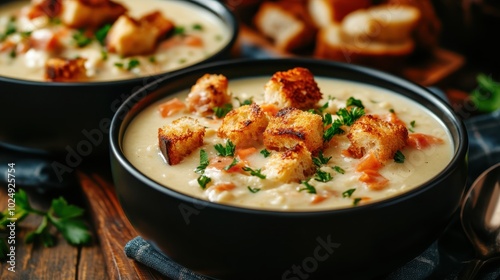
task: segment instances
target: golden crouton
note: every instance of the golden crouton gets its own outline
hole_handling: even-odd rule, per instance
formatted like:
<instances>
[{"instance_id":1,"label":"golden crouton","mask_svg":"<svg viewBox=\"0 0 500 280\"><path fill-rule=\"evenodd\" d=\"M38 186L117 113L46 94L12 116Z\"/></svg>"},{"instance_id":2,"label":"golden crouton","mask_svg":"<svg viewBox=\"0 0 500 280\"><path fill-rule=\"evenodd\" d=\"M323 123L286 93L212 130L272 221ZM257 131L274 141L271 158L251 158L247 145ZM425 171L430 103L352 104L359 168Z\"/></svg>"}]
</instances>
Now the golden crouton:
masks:
<instances>
[{"instance_id":1,"label":"golden crouton","mask_svg":"<svg viewBox=\"0 0 500 280\"><path fill-rule=\"evenodd\" d=\"M355 158L361 158L365 153L373 152L377 159L382 163L392 159L397 151L405 147L408 139L408 129L402 125L391 123L370 115L366 115L357 119L351 127L347 136L351 143L347 151Z\"/></svg>"},{"instance_id":2,"label":"golden crouton","mask_svg":"<svg viewBox=\"0 0 500 280\"><path fill-rule=\"evenodd\" d=\"M153 12L142 17L138 21L127 15L122 15L112 26L108 33L106 41L107 47L109 51L125 56L142 55L152 53L156 50L157 44L161 38L162 38L174 28L174 24L163 16L160 12Z\"/></svg>"},{"instance_id":3,"label":"golden crouton","mask_svg":"<svg viewBox=\"0 0 500 280\"><path fill-rule=\"evenodd\" d=\"M229 138L237 147L247 147L259 142L262 140L262 135L268 124L268 120L266 115L257 104L254 103L250 105L245 105L230 111L224 118L221 125L218 130L218 136L222 138Z\"/></svg>"},{"instance_id":4,"label":"golden crouton","mask_svg":"<svg viewBox=\"0 0 500 280\"><path fill-rule=\"evenodd\" d=\"M322 94L316 82L312 73L306 68L297 67L290 70L282 72L276 72L269 81L265 84L264 103L277 105L280 108L293 107L300 109L310 109L315 107L322 98Z\"/></svg>"},{"instance_id":5,"label":"golden crouton","mask_svg":"<svg viewBox=\"0 0 500 280\"><path fill-rule=\"evenodd\" d=\"M285 183L294 182L299 182L307 178L313 174L315 170L311 154L305 146L299 144L292 149L281 152L274 152L269 158L264 168L267 179L281 181Z\"/></svg>"},{"instance_id":6,"label":"golden crouton","mask_svg":"<svg viewBox=\"0 0 500 280\"><path fill-rule=\"evenodd\" d=\"M86 60L82 58L71 59L57 58L51 58L46 61L45 67L45 79L51 81L62 82L77 81L81 81L87 79L86 69L84 64Z\"/></svg>"},{"instance_id":7,"label":"golden crouton","mask_svg":"<svg viewBox=\"0 0 500 280\"><path fill-rule=\"evenodd\" d=\"M65 0L61 2L61 11L59 16L62 22L66 25L73 28L89 28L93 29L98 28L106 23L114 22L117 18L124 14L127 10L122 4L108 0Z\"/></svg>"},{"instance_id":8,"label":"golden crouton","mask_svg":"<svg viewBox=\"0 0 500 280\"><path fill-rule=\"evenodd\" d=\"M289 107L279 111L276 115L269 120L269 123L263 135L263 141L265 146L270 149L281 150L290 149L294 147L298 144L302 144L312 153L314 153L323 147L323 124L321 116L294 108Z\"/></svg>"},{"instance_id":9,"label":"golden crouton","mask_svg":"<svg viewBox=\"0 0 500 280\"><path fill-rule=\"evenodd\" d=\"M206 74L198 79L195 85L192 86L189 94L186 100L187 107L190 112L195 112L200 115L205 116L213 113L214 107L221 107L231 101L231 97L228 91L228 81L226 77L222 75L210 74Z\"/></svg>"},{"instance_id":10,"label":"golden crouton","mask_svg":"<svg viewBox=\"0 0 500 280\"><path fill-rule=\"evenodd\" d=\"M167 161L169 165L174 165L180 163L184 157L203 145L205 131L205 127L199 124L197 120L189 117L181 117L181 118L174 120L171 124L167 125L162 128L159 128L158 133L159 145L161 152Z\"/></svg>"}]
</instances>

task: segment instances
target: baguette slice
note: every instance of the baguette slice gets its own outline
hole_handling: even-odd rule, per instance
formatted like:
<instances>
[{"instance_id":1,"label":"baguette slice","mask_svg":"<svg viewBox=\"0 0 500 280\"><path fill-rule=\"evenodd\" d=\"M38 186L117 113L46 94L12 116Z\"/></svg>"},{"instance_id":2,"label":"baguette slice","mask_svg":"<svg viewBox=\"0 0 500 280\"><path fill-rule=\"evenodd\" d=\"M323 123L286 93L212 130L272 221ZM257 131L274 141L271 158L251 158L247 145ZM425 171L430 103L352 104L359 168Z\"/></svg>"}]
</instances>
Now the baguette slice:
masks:
<instances>
[{"instance_id":1,"label":"baguette slice","mask_svg":"<svg viewBox=\"0 0 500 280\"><path fill-rule=\"evenodd\" d=\"M396 71L403 65L405 61L412 53L415 45L413 40L409 38L401 42L392 43L380 42L372 40L346 40L342 33L340 26L335 23L325 28L322 28L318 34L316 46L314 55L319 58L330 59L344 62L369 66L388 71Z\"/></svg>"},{"instance_id":2,"label":"baguette slice","mask_svg":"<svg viewBox=\"0 0 500 280\"><path fill-rule=\"evenodd\" d=\"M412 32L415 28L420 18L420 10L414 7L406 5L392 5L387 4L375 6L367 9L361 9L353 12L346 16L342 22L341 27L345 35L351 38L359 40L359 38L368 38L372 40L387 42L401 42L406 40L412 36Z\"/></svg>"},{"instance_id":3,"label":"baguette slice","mask_svg":"<svg viewBox=\"0 0 500 280\"><path fill-rule=\"evenodd\" d=\"M363 9L367 8L371 6L371 0L308 0L308 10L316 26L320 28L325 27L333 23L340 23L344 18L348 14L359 9Z\"/></svg>"},{"instance_id":4,"label":"baguette slice","mask_svg":"<svg viewBox=\"0 0 500 280\"><path fill-rule=\"evenodd\" d=\"M313 43L316 34L316 30L304 7L300 2L290 1L283 1L281 2L263 2L259 8L254 18L254 24L260 33L271 39L279 50L287 52L295 51L303 48Z\"/></svg>"}]
</instances>

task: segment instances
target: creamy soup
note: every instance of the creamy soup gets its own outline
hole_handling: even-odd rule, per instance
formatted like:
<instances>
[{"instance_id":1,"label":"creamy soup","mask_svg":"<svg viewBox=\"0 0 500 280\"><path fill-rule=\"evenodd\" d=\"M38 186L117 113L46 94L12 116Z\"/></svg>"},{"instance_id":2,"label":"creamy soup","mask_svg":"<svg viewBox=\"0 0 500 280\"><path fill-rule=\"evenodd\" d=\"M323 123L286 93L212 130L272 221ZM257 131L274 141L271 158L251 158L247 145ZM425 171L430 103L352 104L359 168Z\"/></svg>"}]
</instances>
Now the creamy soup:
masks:
<instances>
[{"instance_id":1,"label":"creamy soup","mask_svg":"<svg viewBox=\"0 0 500 280\"><path fill-rule=\"evenodd\" d=\"M374 190L359 179L361 175L356 169L362 159L347 157L342 153L350 146L349 139L343 134L334 136L333 142L323 150L322 158L332 157L319 167L321 177L317 173L303 182L291 182L285 183L245 173L206 168L204 175L212 180L203 189L197 179L201 176L194 171L200 164L200 150L204 150L210 158L217 155L213 145L226 143L224 139L217 137L217 129L221 124L221 120L180 113L167 117L162 117L158 110L158 105L175 97L185 101L187 92L182 92L153 104L137 115L128 127L124 136L123 148L126 158L141 172L155 181L169 188L188 195L215 202L252 208L294 211L319 210L353 207L395 196L408 191L424 183L444 169L450 161L453 149L448 131L440 121L425 108L409 99L380 88L334 79L317 77L316 80L323 94L322 104L328 103L324 111L334 113L340 108L345 107L346 101L352 96L364 104L366 113L384 115L394 111L407 126L410 134L426 134L442 139L442 143L419 149L406 147L400 151L404 156L404 162L388 161L379 171L382 176L388 179L388 184L380 190ZM167 164L159 149L157 129L184 115L190 115L207 128L203 146L196 149L178 164L171 166ZM234 107L238 107L241 101L250 99L257 104L263 103L263 88L269 77L229 80L229 88L232 93ZM264 176L270 171L265 168L267 159L260 151L266 149L260 145L255 152L246 158L247 164ZM232 183L235 188L223 189L214 186Z\"/></svg>"},{"instance_id":2,"label":"creamy soup","mask_svg":"<svg viewBox=\"0 0 500 280\"><path fill-rule=\"evenodd\" d=\"M230 35L221 19L196 5L185 1L153 0L115 0L127 9L126 15L136 20L147 14L157 11L174 24L174 28L156 44L153 51L138 55L125 55L109 50L106 35L115 22L108 22L94 28L73 28L66 26L57 15L51 16L31 11L32 7L29 1L15 1L1 6L0 17L0 76L38 81L49 80L46 76L46 64L48 59L54 57L66 59L83 58L84 70L77 78L63 81L102 81L126 79L176 70L199 62L206 59L221 50L230 41ZM142 36L143 31L133 35Z\"/></svg>"}]
</instances>

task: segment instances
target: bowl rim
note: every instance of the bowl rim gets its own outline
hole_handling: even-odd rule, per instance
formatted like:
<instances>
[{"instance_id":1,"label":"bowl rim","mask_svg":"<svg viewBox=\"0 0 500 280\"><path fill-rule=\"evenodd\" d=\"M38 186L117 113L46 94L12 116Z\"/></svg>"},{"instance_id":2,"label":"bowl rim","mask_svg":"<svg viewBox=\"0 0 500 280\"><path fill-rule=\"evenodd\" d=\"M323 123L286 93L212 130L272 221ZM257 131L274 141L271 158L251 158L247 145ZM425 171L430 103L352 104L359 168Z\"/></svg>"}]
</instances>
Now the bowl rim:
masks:
<instances>
[{"instance_id":1,"label":"bowl rim","mask_svg":"<svg viewBox=\"0 0 500 280\"><path fill-rule=\"evenodd\" d=\"M145 86L133 93L128 99L124 101L114 115L110 125L109 138L111 158L116 161L130 174L148 187L186 203L193 203L207 207L211 207L223 211L232 211L242 213L260 215L291 216L330 215L334 214L353 213L360 211L368 211L387 207L404 202L432 188L447 178L460 163L465 161L468 150L468 137L464 122L462 120L445 100L433 93L428 89L413 82L379 70L362 66L333 61L329 61L310 58L294 58L275 58L271 59L261 58L257 59L249 58L242 58L205 64L194 68L184 70L168 77L164 77ZM278 64L281 63L288 63L300 65L313 65L321 67L332 67L359 75L363 75L401 87L405 88L429 101L448 117L453 124L453 128L447 127L450 134L452 129L456 130L458 139L454 149L454 153L447 166L432 178L420 185L400 194L356 207L346 207L331 209L309 210L290 210L260 209L234 205L223 204L202 199L180 192L156 182L145 175L131 164L123 153L121 147L124 134L131 119L136 116L139 111L162 98L179 91L160 92L158 96L147 101L135 113L131 108L136 109L139 102L154 93L167 83L195 73L208 73L219 67L240 67L245 65L257 68L267 64ZM137 100L134 98L145 91L146 95ZM466 185L466 180L464 180L462 190ZM257 73L252 76L263 76ZM183 88L188 89L189 85ZM122 119L120 114L124 114ZM320 77L325 75L316 75Z\"/></svg>"},{"instance_id":2,"label":"bowl rim","mask_svg":"<svg viewBox=\"0 0 500 280\"><path fill-rule=\"evenodd\" d=\"M139 83L141 80L161 77L198 66L201 64L212 62L230 51L236 43L239 33L239 23L234 13L230 10L228 6L219 1L193 0L183 0L185 1L202 8L211 13L223 22L224 25L228 28L227 32L231 35L225 46L210 56L202 60L184 67L165 72L158 73L150 75L145 75L127 79L110 80L102 81L93 81L61 82L26 80L19 78L0 76L0 82L36 86L76 87L89 86L112 86L127 83ZM0 3L0 7L11 2L16 2L13 0L7 0L7 3ZM159 1L177 1L175 0L156 0Z\"/></svg>"}]
</instances>

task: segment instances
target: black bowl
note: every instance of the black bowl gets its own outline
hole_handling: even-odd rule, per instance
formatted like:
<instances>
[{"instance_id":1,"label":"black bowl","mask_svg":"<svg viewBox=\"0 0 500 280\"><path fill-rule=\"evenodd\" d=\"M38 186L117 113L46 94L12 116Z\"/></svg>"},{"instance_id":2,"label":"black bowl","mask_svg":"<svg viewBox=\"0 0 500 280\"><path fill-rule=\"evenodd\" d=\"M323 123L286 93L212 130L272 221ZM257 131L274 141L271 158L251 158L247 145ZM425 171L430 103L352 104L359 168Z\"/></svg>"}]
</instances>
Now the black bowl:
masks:
<instances>
[{"instance_id":1,"label":"black bowl","mask_svg":"<svg viewBox=\"0 0 500 280\"><path fill-rule=\"evenodd\" d=\"M245 60L207 65L159 80L135 93L118 110L112 122L110 130L112 172L119 200L128 218L139 234L176 262L198 273L221 279L333 279L372 278L389 272L422 253L443 231L458 208L466 180L466 154L468 145L466 131L463 124L448 105L426 89L407 81L388 74L358 66L322 61L302 59L285 59L281 60ZM453 139L454 155L449 165L430 181L404 194L378 202L347 209L312 212L285 212L247 209L208 202L182 194L159 184L142 174L127 160L122 151L122 140L128 124L141 110L153 102L172 93L189 88L204 73L217 73L225 75L230 79L242 77L270 75L277 71L287 70L297 66L306 67L316 76L332 77L381 87L411 98L426 107L446 124Z\"/></svg>"},{"instance_id":2,"label":"black bowl","mask_svg":"<svg viewBox=\"0 0 500 280\"><path fill-rule=\"evenodd\" d=\"M84 158L93 155L107 155L109 148L108 135L111 119L121 103L129 96L140 88L166 75L170 75L180 70L175 70L167 73L131 79L103 82L64 83L56 82L38 82L9 78L0 76L0 117L3 121L3 125L0 131L0 142L23 147L23 148L41 150L60 155L63 160L63 164L71 168ZM222 20L226 26L231 36L224 48L208 58L193 65L187 66L189 68L202 63L228 58L236 41L238 34L238 23L233 13L224 5L218 1L186 0L200 7L207 10Z\"/></svg>"}]
</instances>

